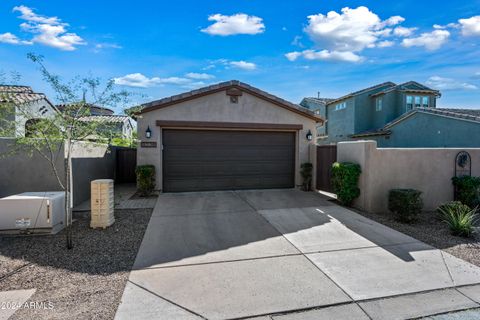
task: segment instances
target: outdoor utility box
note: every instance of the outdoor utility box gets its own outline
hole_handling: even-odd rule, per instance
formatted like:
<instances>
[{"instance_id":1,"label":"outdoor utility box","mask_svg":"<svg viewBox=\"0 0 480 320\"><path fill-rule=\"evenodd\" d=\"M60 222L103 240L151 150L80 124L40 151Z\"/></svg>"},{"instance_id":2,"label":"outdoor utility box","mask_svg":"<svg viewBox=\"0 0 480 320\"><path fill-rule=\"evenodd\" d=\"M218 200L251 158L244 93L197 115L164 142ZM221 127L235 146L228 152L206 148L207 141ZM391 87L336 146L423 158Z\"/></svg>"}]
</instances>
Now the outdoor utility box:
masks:
<instances>
[{"instance_id":1,"label":"outdoor utility box","mask_svg":"<svg viewBox=\"0 0 480 320\"><path fill-rule=\"evenodd\" d=\"M64 228L65 224L65 192L28 192L6 197L0 199L0 233L46 233L55 234Z\"/></svg>"},{"instance_id":2,"label":"outdoor utility box","mask_svg":"<svg viewBox=\"0 0 480 320\"><path fill-rule=\"evenodd\" d=\"M91 221L90 226L93 228L106 228L114 223L114 181L111 179L100 179L91 181Z\"/></svg>"}]
</instances>

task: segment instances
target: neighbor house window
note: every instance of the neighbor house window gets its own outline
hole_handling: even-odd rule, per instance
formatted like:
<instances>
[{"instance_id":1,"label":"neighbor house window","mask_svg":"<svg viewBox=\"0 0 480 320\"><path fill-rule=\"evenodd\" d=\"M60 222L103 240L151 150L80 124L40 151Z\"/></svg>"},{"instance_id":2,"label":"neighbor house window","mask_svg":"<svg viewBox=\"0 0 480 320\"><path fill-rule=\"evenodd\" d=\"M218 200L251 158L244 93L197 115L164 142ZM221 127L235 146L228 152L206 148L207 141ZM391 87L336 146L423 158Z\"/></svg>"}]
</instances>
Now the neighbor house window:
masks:
<instances>
[{"instance_id":1,"label":"neighbor house window","mask_svg":"<svg viewBox=\"0 0 480 320\"><path fill-rule=\"evenodd\" d=\"M346 108L346 102L343 102L335 105L335 109L336 111L341 110Z\"/></svg>"},{"instance_id":2,"label":"neighbor house window","mask_svg":"<svg viewBox=\"0 0 480 320\"><path fill-rule=\"evenodd\" d=\"M422 99L422 107L428 108L429 106L429 97L425 96L423 96Z\"/></svg>"},{"instance_id":3,"label":"neighbor house window","mask_svg":"<svg viewBox=\"0 0 480 320\"><path fill-rule=\"evenodd\" d=\"M412 96L407 96L406 99L406 110L409 111L413 109L413 103L414 97Z\"/></svg>"},{"instance_id":4,"label":"neighbor house window","mask_svg":"<svg viewBox=\"0 0 480 320\"><path fill-rule=\"evenodd\" d=\"M422 107L426 108L429 107L429 97L427 96L407 96L406 99L406 107L407 111L411 110L415 105L415 108L419 108Z\"/></svg>"},{"instance_id":5,"label":"neighbor house window","mask_svg":"<svg viewBox=\"0 0 480 320\"><path fill-rule=\"evenodd\" d=\"M415 103L415 107L417 108L421 107L421 97L419 96L415 96L414 99Z\"/></svg>"},{"instance_id":6,"label":"neighbor house window","mask_svg":"<svg viewBox=\"0 0 480 320\"><path fill-rule=\"evenodd\" d=\"M376 101L376 111L382 111L383 103L383 99L381 98L377 98Z\"/></svg>"}]
</instances>

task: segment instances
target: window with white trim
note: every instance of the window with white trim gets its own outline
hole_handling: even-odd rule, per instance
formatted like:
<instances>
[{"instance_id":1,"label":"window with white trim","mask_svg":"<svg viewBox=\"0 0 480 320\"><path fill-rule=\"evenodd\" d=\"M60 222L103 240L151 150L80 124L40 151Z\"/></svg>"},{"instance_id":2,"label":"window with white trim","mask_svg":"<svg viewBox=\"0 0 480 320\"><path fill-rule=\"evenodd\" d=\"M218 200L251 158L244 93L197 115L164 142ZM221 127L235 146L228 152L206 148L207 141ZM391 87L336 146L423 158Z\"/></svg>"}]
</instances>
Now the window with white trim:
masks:
<instances>
[{"instance_id":1,"label":"window with white trim","mask_svg":"<svg viewBox=\"0 0 480 320\"><path fill-rule=\"evenodd\" d=\"M383 105L383 99L381 98L377 98L376 101L376 111L382 111Z\"/></svg>"},{"instance_id":2,"label":"window with white trim","mask_svg":"<svg viewBox=\"0 0 480 320\"><path fill-rule=\"evenodd\" d=\"M429 97L427 96L406 96L406 111L409 111L413 109L413 107L417 108L421 107L428 108L429 106Z\"/></svg>"},{"instance_id":3,"label":"window with white trim","mask_svg":"<svg viewBox=\"0 0 480 320\"><path fill-rule=\"evenodd\" d=\"M335 111L342 110L342 109L346 109L346 102L341 102L343 103L339 103L335 105Z\"/></svg>"},{"instance_id":4,"label":"window with white trim","mask_svg":"<svg viewBox=\"0 0 480 320\"><path fill-rule=\"evenodd\" d=\"M413 109L413 100L414 100L413 96L407 96L406 99L406 111L409 111Z\"/></svg>"},{"instance_id":5,"label":"window with white trim","mask_svg":"<svg viewBox=\"0 0 480 320\"><path fill-rule=\"evenodd\" d=\"M427 108L429 107L429 97L427 96L423 96L422 99L422 107Z\"/></svg>"}]
</instances>

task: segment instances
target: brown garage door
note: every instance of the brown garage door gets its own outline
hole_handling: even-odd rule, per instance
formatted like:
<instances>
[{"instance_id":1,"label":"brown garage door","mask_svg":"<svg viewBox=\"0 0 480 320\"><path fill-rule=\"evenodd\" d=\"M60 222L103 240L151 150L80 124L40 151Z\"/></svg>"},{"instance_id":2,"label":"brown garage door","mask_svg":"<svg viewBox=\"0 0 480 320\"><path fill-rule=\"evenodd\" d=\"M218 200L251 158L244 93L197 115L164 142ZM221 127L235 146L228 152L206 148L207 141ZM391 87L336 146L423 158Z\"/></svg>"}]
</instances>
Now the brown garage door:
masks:
<instances>
[{"instance_id":1,"label":"brown garage door","mask_svg":"<svg viewBox=\"0 0 480 320\"><path fill-rule=\"evenodd\" d=\"M263 188L289 188L294 187L295 138L295 132L274 132L185 130L164 129L163 134L163 192L218 190L250 189Z\"/></svg>"}]
</instances>

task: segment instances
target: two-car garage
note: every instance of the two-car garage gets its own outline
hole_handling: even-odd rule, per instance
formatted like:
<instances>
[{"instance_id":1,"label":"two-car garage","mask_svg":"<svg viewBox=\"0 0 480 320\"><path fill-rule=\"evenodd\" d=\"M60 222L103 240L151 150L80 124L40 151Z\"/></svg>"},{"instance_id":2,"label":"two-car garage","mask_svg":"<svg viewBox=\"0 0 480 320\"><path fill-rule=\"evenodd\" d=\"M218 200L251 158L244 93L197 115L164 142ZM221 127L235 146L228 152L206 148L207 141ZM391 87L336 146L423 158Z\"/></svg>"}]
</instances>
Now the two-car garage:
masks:
<instances>
[{"instance_id":1,"label":"two-car garage","mask_svg":"<svg viewBox=\"0 0 480 320\"><path fill-rule=\"evenodd\" d=\"M292 188L301 184L300 164L304 162L314 162L315 153L310 151L312 142L306 138L307 133L316 132L316 124L323 121L308 110L238 81L230 81L146 104L138 118L138 136L143 138L138 150L137 158L139 164L153 164L156 168L157 189L168 192L279 188ZM147 130L151 132L150 139L143 134Z\"/></svg>"},{"instance_id":2,"label":"two-car garage","mask_svg":"<svg viewBox=\"0 0 480 320\"><path fill-rule=\"evenodd\" d=\"M163 192L211 190L259 189L266 188L293 188L295 173L295 132L244 131L206 130L190 130L164 129L163 134Z\"/></svg>"}]
</instances>

